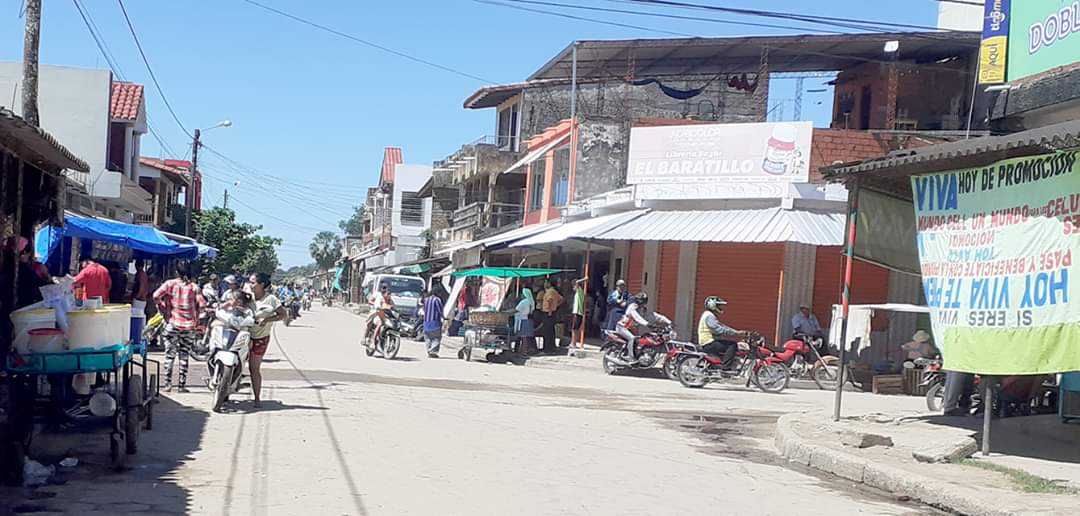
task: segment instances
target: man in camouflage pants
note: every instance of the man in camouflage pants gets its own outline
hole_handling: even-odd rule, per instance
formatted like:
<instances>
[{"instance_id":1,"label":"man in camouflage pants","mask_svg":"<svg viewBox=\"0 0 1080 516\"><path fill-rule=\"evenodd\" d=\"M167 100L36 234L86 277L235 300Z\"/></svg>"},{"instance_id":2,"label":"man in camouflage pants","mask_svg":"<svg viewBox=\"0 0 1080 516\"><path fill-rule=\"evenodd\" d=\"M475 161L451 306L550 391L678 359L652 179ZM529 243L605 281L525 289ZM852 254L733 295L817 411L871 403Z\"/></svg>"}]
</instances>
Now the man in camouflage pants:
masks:
<instances>
[{"instance_id":1,"label":"man in camouflage pants","mask_svg":"<svg viewBox=\"0 0 1080 516\"><path fill-rule=\"evenodd\" d=\"M198 318L206 303L200 288L190 277L189 263L181 262L176 265L177 277L165 282L155 292L153 298L166 322L162 337L165 342L165 391L172 392L172 374L174 363L179 357L180 366L178 392L188 392L186 385L189 362L189 353L197 341Z\"/></svg>"}]
</instances>

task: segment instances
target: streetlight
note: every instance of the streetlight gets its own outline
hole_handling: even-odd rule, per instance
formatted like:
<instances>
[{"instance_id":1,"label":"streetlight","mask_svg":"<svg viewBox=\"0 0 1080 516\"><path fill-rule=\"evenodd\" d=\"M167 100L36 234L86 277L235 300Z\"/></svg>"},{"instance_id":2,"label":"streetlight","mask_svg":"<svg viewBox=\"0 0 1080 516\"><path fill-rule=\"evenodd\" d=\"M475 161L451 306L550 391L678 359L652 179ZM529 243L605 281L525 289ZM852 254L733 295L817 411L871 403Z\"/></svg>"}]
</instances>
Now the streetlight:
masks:
<instances>
[{"instance_id":1,"label":"streetlight","mask_svg":"<svg viewBox=\"0 0 1080 516\"><path fill-rule=\"evenodd\" d=\"M201 144L201 129L195 128L192 147L192 165L190 173L190 179L185 198L185 232L187 236L193 236L193 231L191 225L191 215L194 204L194 197L191 191L194 185L195 175L197 171L198 150ZM207 131L221 127L227 128L232 126L232 122L227 119L205 129Z\"/></svg>"}]
</instances>

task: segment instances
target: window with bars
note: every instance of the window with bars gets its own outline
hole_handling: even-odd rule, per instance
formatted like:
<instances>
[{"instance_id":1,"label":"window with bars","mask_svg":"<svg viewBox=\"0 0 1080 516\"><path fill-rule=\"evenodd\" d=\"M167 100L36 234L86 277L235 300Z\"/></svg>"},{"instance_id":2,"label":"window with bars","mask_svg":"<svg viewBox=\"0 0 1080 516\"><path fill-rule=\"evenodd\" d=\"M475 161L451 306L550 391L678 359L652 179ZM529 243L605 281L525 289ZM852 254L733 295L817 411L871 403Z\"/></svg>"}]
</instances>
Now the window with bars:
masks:
<instances>
[{"instance_id":1,"label":"window with bars","mask_svg":"<svg viewBox=\"0 0 1080 516\"><path fill-rule=\"evenodd\" d=\"M569 145L564 145L555 151L554 161L552 206L558 207L566 205L569 199L570 148Z\"/></svg>"},{"instance_id":2,"label":"window with bars","mask_svg":"<svg viewBox=\"0 0 1080 516\"><path fill-rule=\"evenodd\" d=\"M417 192L402 192L401 205L401 222L403 225L416 226L422 226L424 210L423 205L423 199L417 196Z\"/></svg>"}]
</instances>

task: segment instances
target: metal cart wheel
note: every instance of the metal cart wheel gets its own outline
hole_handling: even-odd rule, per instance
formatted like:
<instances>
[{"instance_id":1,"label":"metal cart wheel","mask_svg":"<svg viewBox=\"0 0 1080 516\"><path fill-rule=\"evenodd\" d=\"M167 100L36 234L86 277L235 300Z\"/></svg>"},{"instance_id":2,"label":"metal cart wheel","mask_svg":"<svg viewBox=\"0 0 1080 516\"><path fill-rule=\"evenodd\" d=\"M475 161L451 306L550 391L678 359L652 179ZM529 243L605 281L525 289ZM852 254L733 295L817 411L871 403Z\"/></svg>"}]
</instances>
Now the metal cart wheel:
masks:
<instances>
[{"instance_id":1,"label":"metal cart wheel","mask_svg":"<svg viewBox=\"0 0 1080 516\"><path fill-rule=\"evenodd\" d=\"M135 454L137 450L142 420L144 387L141 375L136 374L129 376L129 381L125 387L127 391L126 406L123 413L125 436L125 449L127 454Z\"/></svg>"}]
</instances>

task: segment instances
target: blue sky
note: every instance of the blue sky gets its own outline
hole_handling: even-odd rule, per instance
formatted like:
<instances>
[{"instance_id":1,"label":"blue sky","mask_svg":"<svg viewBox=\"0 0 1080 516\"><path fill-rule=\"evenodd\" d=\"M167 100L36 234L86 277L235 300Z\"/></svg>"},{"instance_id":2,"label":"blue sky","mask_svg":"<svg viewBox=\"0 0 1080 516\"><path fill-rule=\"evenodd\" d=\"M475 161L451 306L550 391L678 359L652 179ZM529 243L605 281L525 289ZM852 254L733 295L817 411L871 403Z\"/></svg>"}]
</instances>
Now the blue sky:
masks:
<instances>
[{"instance_id":1,"label":"blue sky","mask_svg":"<svg viewBox=\"0 0 1080 516\"><path fill-rule=\"evenodd\" d=\"M331 229L359 202L362 189L376 181L384 146L402 146L406 162L427 163L446 157L462 144L493 132L494 112L463 110L462 101L483 83L404 59L285 19L239 0L125 0L125 5L166 96L187 128L208 127L228 118L235 125L204 134L204 142L253 170L243 173L204 152L206 181L204 205L220 205L224 188L228 185L240 220L265 225L265 232L286 240L278 254L286 266L310 262L306 249L315 229ZM574 39L605 39L665 36L659 33L550 16L467 0L345 1L258 0L263 3L373 42L498 83L521 81ZM81 0L102 34L126 80L147 84L150 124L180 156L170 156L148 134L143 140L143 155L186 158L191 141L172 120L141 61L115 0ZM938 4L935 0L876 2L864 0L737 0L711 4L934 26ZM71 0L45 0L40 61L47 64L107 68ZM700 36L753 35L813 32L782 30L576 11L540 6L528 7ZM17 17L22 0L0 1L0 60L21 61L23 20ZM654 9L606 0L551 0L610 8L646 10L764 23L768 20L672 9ZM827 121L828 94L807 94L803 118ZM290 193L258 179L255 171L295 179L298 190ZM769 95L775 99L793 97L793 81L777 81ZM822 86L808 80L807 89Z\"/></svg>"}]
</instances>

